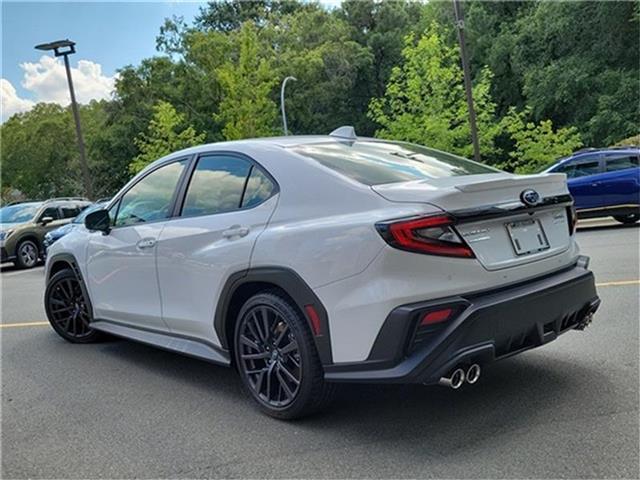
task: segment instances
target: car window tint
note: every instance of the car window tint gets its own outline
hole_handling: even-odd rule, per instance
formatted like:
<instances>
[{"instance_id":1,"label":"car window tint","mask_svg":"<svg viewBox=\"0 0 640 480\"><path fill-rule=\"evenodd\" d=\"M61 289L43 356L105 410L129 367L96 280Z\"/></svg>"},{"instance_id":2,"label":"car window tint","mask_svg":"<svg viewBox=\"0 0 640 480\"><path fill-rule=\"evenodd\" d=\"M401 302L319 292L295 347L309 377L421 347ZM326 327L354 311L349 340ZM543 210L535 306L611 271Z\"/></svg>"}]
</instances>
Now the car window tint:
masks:
<instances>
[{"instance_id":1,"label":"car window tint","mask_svg":"<svg viewBox=\"0 0 640 480\"><path fill-rule=\"evenodd\" d=\"M40 216L40 220L41 219L45 217L49 217L53 219L53 220L57 220L61 218L60 215L58 207L46 207Z\"/></svg>"},{"instance_id":2,"label":"car window tint","mask_svg":"<svg viewBox=\"0 0 640 480\"><path fill-rule=\"evenodd\" d=\"M123 195L115 222L115 227L160 220L169 217L172 199L181 174L187 162L181 161L169 164L159 168L144 177Z\"/></svg>"},{"instance_id":3,"label":"car window tint","mask_svg":"<svg viewBox=\"0 0 640 480\"><path fill-rule=\"evenodd\" d=\"M325 166L365 185L373 185L467 175L499 173L500 170L451 154L409 143L385 141L356 141L354 142L333 142L298 145L289 148L298 154L311 158Z\"/></svg>"},{"instance_id":4,"label":"car window tint","mask_svg":"<svg viewBox=\"0 0 640 480\"><path fill-rule=\"evenodd\" d=\"M606 165L605 169L608 172L627 169L631 168L635 168L639 166L638 157L636 156L620 156L622 157L610 158L606 159Z\"/></svg>"},{"instance_id":5,"label":"car window tint","mask_svg":"<svg viewBox=\"0 0 640 480\"><path fill-rule=\"evenodd\" d=\"M242 207L247 208L255 206L263 202L272 196L276 187L271 180L257 167L253 167L246 185L245 193L242 202Z\"/></svg>"},{"instance_id":6,"label":"car window tint","mask_svg":"<svg viewBox=\"0 0 640 480\"><path fill-rule=\"evenodd\" d=\"M74 218L79 214L80 210L77 206L73 205L65 205L60 208L62 214L62 218L66 219L73 218Z\"/></svg>"},{"instance_id":7,"label":"car window tint","mask_svg":"<svg viewBox=\"0 0 640 480\"><path fill-rule=\"evenodd\" d=\"M193 173L187 192L182 211L182 216L191 216L208 215L232 211L239 208L243 190L252 163L246 159L230 156L212 155L201 157Z\"/></svg>"},{"instance_id":8,"label":"car window tint","mask_svg":"<svg viewBox=\"0 0 640 480\"><path fill-rule=\"evenodd\" d=\"M599 173L599 163L597 160L595 161L580 163L576 164L574 170L567 172L567 175L571 178L575 178L584 176L593 175Z\"/></svg>"}]
</instances>

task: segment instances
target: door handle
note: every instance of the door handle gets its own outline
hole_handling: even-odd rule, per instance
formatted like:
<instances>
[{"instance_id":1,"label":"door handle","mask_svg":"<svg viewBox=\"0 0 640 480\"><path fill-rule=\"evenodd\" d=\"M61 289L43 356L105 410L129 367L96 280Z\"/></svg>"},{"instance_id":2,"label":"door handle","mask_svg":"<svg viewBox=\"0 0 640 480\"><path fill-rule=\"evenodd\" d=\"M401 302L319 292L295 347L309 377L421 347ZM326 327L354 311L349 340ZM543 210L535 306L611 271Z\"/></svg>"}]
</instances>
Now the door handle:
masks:
<instances>
[{"instance_id":1,"label":"door handle","mask_svg":"<svg viewBox=\"0 0 640 480\"><path fill-rule=\"evenodd\" d=\"M136 247L139 249L145 249L153 247L156 243L156 239L152 238L143 238L136 243Z\"/></svg>"},{"instance_id":2,"label":"door handle","mask_svg":"<svg viewBox=\"0 0 640 480\"><path fill-rule=\"evenodd\" d=\"M600 183L598 182L593 182L591 185L592 187L596 187L600 185Z\"/></svg>"},{"instance_id":3,"label":"door handle","mask_svg":"<svg viewBox=\"0 0 640 480\"><path fill-rule=\"evenodd\" d=\"M222 236L225 238L239 237L243 237L247 235L251 230L247 227L243 227L239 225L233 225L229 229L222 231Z\"/></svg>"}]
</instances>

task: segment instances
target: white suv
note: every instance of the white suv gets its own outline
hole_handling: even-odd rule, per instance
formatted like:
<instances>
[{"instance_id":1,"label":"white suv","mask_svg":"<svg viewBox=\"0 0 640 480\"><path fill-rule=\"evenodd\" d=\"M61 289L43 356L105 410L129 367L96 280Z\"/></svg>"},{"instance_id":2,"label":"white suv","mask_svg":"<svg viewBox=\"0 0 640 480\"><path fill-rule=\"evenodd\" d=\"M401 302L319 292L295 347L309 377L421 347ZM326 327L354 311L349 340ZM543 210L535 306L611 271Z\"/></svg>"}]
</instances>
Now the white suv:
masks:
<instances>
[{"instance_id":1,"label":"white suv","mask_svg":"<svg viewBox=\"0 0 640 480\"><path fill-rule=\"evenodd\" d=\"M283 419L306 415L326 403L336 382L385 382L460 385L477 382L481 365L549 342L567 330L586 327L599 303L587 257L579 256L573 233L575 220L564 174L517 176L419 145L357 137L346 126L329 135L258 139L207 145L184 150L158 160L128 183L105 208L88 215L85 229L77 229L53 245L47 259L45 307L54 331L73 343L90 343L109 333L224 365L235 365L248 392L266 413Z\"/></svg>"}]
</instances>

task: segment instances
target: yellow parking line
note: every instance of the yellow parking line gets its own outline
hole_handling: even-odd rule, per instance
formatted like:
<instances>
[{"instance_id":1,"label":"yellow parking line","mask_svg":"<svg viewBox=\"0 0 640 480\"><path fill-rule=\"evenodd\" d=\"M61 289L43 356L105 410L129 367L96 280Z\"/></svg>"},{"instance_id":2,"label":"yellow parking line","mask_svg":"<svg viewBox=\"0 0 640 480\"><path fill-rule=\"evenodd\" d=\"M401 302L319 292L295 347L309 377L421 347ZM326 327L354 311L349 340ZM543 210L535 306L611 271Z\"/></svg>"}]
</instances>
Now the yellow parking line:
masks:
<instances>
[{"instance_id":1,"label":"yellow parking line","mask_svg":"<svg viewBox=\"0 0 640 480\"><path fill-rule=\"evenodd\" d=\"M614 281L610 282L596 283L597 288L598 287L618 286L633 285L640 285L640 280L627 280L625 281Z\"/></svg>"},{"instance_id":2,"label":"yellow parking line","mask_svg":"<svg viewBox=\"0 0 640 480\"><path fill-rule=\"evenodd\" d=\"M0 324L0 328L12 328L27 327L40 326L44 326L49 325L49 322L28 322L24 323L10 323Z\"/></svg>"}]
</instances>

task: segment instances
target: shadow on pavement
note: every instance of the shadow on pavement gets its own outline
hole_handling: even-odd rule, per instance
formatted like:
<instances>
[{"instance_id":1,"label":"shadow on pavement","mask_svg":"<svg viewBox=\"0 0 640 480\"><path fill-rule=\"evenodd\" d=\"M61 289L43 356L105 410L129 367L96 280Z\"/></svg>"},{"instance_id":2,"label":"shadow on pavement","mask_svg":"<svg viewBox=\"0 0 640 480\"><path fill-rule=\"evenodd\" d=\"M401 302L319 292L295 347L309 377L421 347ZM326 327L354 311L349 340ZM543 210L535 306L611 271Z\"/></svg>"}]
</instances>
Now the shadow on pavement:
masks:
<instances>
[{"instance_id":1,"label":"shadow on pavement","mask_svg":"<svg viewBox=\"0 0 640 480\"><path fill-rule=\"evenodd\" d=\"M10 263L4 263L0 265L0 271L1 273L5 273L23 271L29 271L27 270L23 270L19 268L17 268L14 264ZM44 261L40 261L36 266L28 270L36 270L41 267L44 267Z\"/></svg>"},{"instance_id":2,"label":"shadow on pavement","mask_svg":"<svg viewBox=\"0 0 640 480\"><path fill-rule=\"evenodd\" d=\"M424 455L442 455L446 452L475 448L480 443L499 441L496 437L523 429L530 429L549 422L561 422L582 416L579 403L593 383L606 390L612 389L611 380L585 367L529 351L520 357L497 362L486 367L478 384L455 391L443 387L414 385L340 385L336 401L326 412L294 423L282 423L283 433L292 425L310 435L327 434L337 439L341 436L358 437L360 442L388 442L388 450L414 448ZM167 392L180 391L182 386L197 390L205 398L214 398L219 410L206 413L202 421L220 422L224 415L219 409L219 402L233 404L256 423L275 421L262 416L243 393L236 371L123 340L103 344L101 352L146 370L145 374L166 377ZM605 399L601 408L607 408Z\"/></svg>"},{"instance_id":3,"label":"shadow on pavement","mask_svg":"<svg viewBox=\"0 0 640 480\"><path fill-rule=\"evenodd\" d=\"M589 231L608 230L629 229L640 228L640 223L631 224L613 223L611 224L598 224L594 225L584 224L582 225L578 224L577 229L577 233Z\"/></svg>"}]
</instances>

